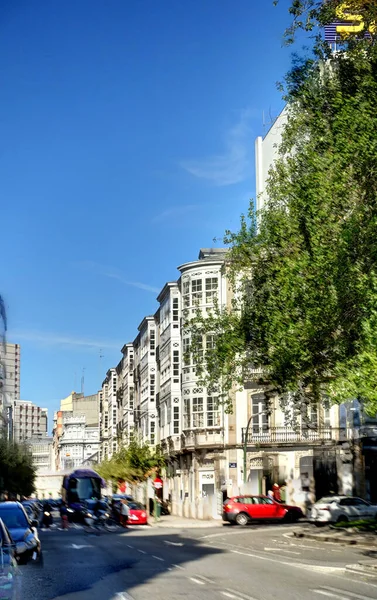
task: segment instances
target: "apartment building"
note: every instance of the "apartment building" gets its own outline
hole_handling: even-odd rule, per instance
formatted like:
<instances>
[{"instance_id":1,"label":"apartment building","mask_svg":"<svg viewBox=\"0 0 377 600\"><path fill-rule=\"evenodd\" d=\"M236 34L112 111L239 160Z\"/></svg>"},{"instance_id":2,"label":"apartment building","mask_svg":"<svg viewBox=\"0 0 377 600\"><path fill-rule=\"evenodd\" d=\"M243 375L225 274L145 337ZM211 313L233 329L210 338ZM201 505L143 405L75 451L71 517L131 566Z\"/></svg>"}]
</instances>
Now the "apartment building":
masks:
<instances>
[{"instance_id":1,"label":"apartment building","mask_svg":"<svg viewBox=\"0 0 377 600\"><path fill-rule=\"evenodd\" d=\"M61 438L65 435L67 427L72 430L70 418L78 418L81 424L83 417L85 421L85 429L99 432L99 423L101 411L100 409L101 397L102 391L85 397L83 393L72 392L67 397L61 400L60 405L60 410L54 413L53 434L53 443L55 459L55 469L60 471L65 461L61 453L64 449L61 444ZM93 450L93 456L97 451L97 463L99 458L99 449Z\"/></svg>"},{"instance_id":2,"label":"apartment building","mask_svg":"<svg viewBox=\"0 0 377 600\"><path fill-rule=\"evenodd\" d=\"M117 369L112 368L107 371L106 376L102 384L102 390L99 395L100 398L99 403L100 408L99 413L100 445L100 456L101 460L112 457L118 448L118 400L117 396L118 386L118 378Z\"/></svg>"},{"instance_id":3,"label":"apartment building","mask_svg":"<svg viewBox=\"0 0 377 600\"><path fill-rule=\"evenodd\" d=\"M181 387L182 355L181 330L181 303L179 286L177 282L169 282L163 288L157 299L160 305L155 317L157 340L156 356L157 372L156 378L157 384L156 405L159 418L159 438L162 449L168 455L181 449L181 426L182 410Z\"/></svg>"},{"instance_id":4,"label":"apartment building","mask_svg":"<svg viewBox=\"0 0 377 600\"><path fill-rule=\"evenodd\" d=\"M89 466L98 463L99 443L99 429L97 426L91 427L86 424L86 416L82 415L78 416L66 411L63 416L63 431L58 443L59 449L59 466L58 470L64 471L74 469L83 466Z\"/></svg>"},{"instance_id":5,"label":"apartment building","mask_svg":"<svg viewBox=\"0 0 377 600\"><path fill-rule=\"evenodd\" d=\"M109 457L115 449L115 442L127 444L133 431L141 442L154 447L159 444L167 459L163 495L170 500L173 514L199 518L218 517L223 498L242 493L266 493L275 481L286 487L287 500L304 508L317 496L333 491L351 493L354 487L349 439L351 430L340 423L339 408L335 406L306 407L293 423L288 401L283 410L277 397L266 402L265 390L256 381L260 369L251 367L249 379L242 390L234 390L230 399L232 410L227 412L219 399L220 389L206 389L198 380L194 358L189 354L190 334L185 324L200 310L204 314L213 309L215 302L218 307L230 307L233 293L226 276L226 249L201 249L197 260L178 266L180 278L165 285L158 296L158 308L154 315L146 317L140 323L135 341L122 347L122 358L116 368L107 372L100 395L101 459ZM208 335L202 340L203 350L210 351L214 343L213 335Z\"/></svg>"},{"instance_id":6,"label":"apartment building","mask_svg":"<svg viewBox=\"0 0 377 600\"><path fill-rule=\"evenodd\" d=\"M156 324L154 316L148 316L143 319L138 328L139 332L133 343L134 351L134 426L137 430L140 441L150 444L153 448L159 441L159 435L158 418L156 402L157 370L156 354L157 340Z\"/></svg>"},{"instance_id":7,"label":"apartment building","mask_svg":"<svg viewBox=\"0 0 377 600\"><path fill-rule=\"evenodd\" d=\"M13 439L13 415L15 402L20 399L20 381L21 359L21 349L19 344L14 344L3 341L0 345L0 411L1 425L6 428L6 434L9 439Z\"/></svg>"},{"instance_id":8,"label":"apartment building","mask_svg":"<svg viewBox=\"0 0 377 600\"><path fill-rule=\"evenodd\" d=\"M36 473L37 477L41 474L54 470L54 459L53 438L46 435L41 435L34 437L27 440L27 444L32 455L33 463L37 471Z\"/></svg>"},{"instance_id":9,"label":"apartment building","mask_svg":"<svg viewBox=\"0 0 377 600\"><path fill-rule=\"evenodd\" d=\"M23 442L31 438L41 436L47 436L47 430L48 412L47 408L42 408L29 401L16 400L14 403L13 412L13 439L17 442Z\"/></svg>"},{"instance_id":10,"label":"apartment building","mask_svg":"<svg viewBox=\"0 0 377 600\"><path fill-rule=\"evenodd\" d=\"M121 351L123 356L117 367L118 386L117 395L117 408L118 412L117 435L118 439L123 445L127 445L129 442L134 430L134 348L132 342L124 345Z\"/></svg>"}]
</instances>

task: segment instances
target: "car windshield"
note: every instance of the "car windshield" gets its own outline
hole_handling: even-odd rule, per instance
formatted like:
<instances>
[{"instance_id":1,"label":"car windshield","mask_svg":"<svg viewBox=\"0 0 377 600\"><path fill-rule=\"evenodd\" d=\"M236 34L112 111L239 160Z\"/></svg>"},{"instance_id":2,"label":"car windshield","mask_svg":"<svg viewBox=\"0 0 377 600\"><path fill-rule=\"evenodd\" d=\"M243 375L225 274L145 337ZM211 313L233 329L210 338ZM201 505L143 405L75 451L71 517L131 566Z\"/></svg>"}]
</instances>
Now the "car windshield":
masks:
<instances>
[{"instance_id":1,"label":"car windshield","mask_svg":"<svg viewBox=\"0 0 377 600\"><path fill-rule=\"evenodd\" d=\"M316 504L326 504L336 502L338 501L338 498L333 497L329 496L331 497L324 497L317 501Z\"/></svg>"},{"instance_id":2,"label":"car windshield","mask_svg":"<svg viewBox=\"0 0 377 600\"><path fill-rule=\"evenodd\" d=\"M129 502L128 505L130 509L137 510L144 510L144 506L141 503L137 502Z\"/></svg>"},{"instance_id":3,"label":"car windshield","mask_svg":"<svg viewBox=\"0 0 377 600\"><path fill-rule=\"evenodd\" d=\"M28 523L24 513L19 507L15 506L11 506L9 507L5 504L0 506L0 517L8 528L9 529L24 528L28 528Z\"/></svg>"}]
</instances>

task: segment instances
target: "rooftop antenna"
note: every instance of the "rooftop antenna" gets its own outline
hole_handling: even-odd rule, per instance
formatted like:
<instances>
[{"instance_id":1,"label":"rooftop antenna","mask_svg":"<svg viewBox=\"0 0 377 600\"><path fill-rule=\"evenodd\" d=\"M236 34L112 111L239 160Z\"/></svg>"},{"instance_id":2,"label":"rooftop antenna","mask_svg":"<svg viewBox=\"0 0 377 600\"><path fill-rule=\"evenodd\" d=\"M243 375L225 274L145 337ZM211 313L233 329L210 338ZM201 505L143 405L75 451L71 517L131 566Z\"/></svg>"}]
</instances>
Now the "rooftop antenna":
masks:
<instances>
[{"instance_id":1,"label":"rooftop antenna","mask_svg":"<svg viewBox=\"0 0 377 600\"><path fill-rule=\"evenodd\" d=\"M84 394L84 380L85 368L82 369L81 387L81 392L83 396Z\"/></svg>"}]
</instances>

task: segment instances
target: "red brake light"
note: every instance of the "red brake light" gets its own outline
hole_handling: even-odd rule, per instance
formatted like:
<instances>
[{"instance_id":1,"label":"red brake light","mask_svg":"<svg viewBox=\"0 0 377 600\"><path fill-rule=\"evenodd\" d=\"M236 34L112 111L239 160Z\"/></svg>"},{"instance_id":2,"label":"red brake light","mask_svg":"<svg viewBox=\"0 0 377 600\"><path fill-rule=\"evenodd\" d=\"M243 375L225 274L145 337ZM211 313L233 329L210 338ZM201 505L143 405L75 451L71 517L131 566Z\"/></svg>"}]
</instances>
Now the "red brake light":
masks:
<instances>
[{"instance_id":1,"label":"red brake light","mask_svg":"<svg viewBox=\"0 0 377 600\"><path fill-rule=\"evenodd\" d=\"M325 508L321 508L318 510L326 511L330 511L330 508L328 507L323 507Z\"/></svg>"}]
</instances>

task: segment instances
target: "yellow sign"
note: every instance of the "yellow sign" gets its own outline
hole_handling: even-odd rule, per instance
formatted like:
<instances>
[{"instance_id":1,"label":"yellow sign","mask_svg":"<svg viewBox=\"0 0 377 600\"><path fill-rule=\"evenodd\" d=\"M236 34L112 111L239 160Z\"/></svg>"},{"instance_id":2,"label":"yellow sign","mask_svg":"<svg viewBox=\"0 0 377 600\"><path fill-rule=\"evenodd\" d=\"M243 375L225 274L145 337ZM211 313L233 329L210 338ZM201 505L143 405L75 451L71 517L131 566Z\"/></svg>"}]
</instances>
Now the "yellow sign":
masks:
<instances>
[{"instance_id":1,"label":"yellow sign","mask_svg":"<svg viewBox=\"0 0 377 600\"><path fill-rule=\"evenodd\" d=\"M338 18L343 21L347 21L350 23L337 24L336 29L337 33L344 35L361 32L365 30L365 24L363 20L363 16L359 14L354 14L353 9L350 8L348 3L344 2L336 8L336 13ZM376 23L371 23L368 28L368 32L372 33L376 32Z\"/></svg>"}]
</instances>

